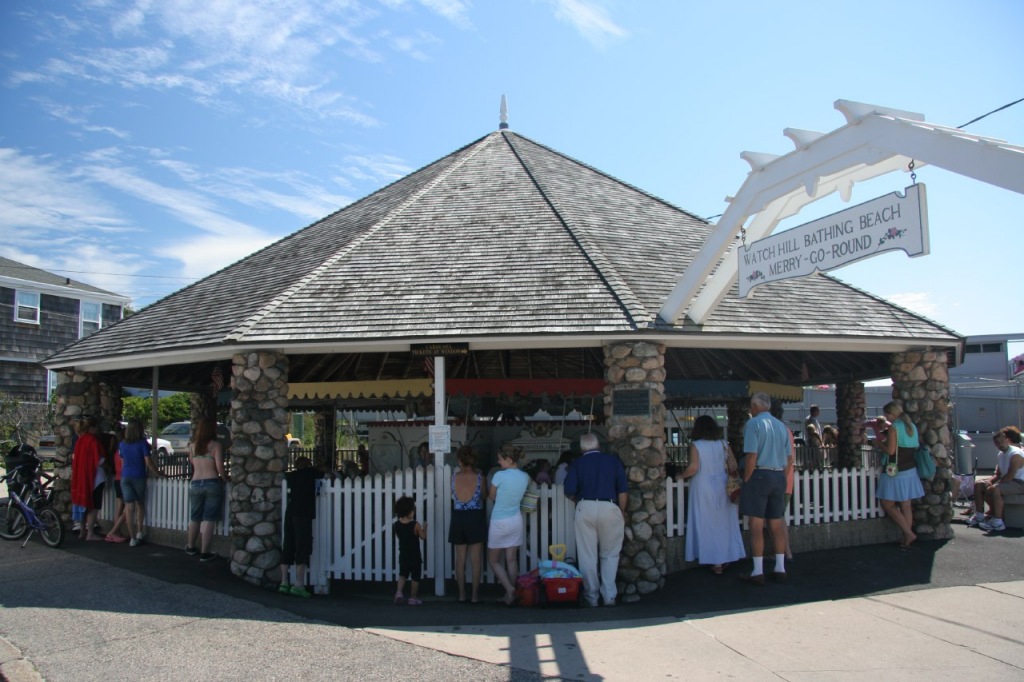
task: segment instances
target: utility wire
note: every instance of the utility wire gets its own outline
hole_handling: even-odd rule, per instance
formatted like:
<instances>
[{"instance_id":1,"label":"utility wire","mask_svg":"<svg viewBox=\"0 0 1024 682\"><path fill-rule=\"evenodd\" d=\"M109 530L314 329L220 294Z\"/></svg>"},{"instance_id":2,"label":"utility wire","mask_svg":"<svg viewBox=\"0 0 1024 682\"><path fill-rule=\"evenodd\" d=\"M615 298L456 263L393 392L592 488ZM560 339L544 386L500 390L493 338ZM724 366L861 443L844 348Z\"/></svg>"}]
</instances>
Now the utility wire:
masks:
<instances>
[{"instance_id":1,"label":"utility wire","mask_svg":"<svg viewBox=\"0 0 1024 682\"><path fill-rule=\"evenodd\" d=\"M1015 101L1002 106L987 113L977 117L957 127L961 129L985 118L990 115L998 112L1020 103L1024 101L1024 97Z\"/></svg>"}]
</instances>

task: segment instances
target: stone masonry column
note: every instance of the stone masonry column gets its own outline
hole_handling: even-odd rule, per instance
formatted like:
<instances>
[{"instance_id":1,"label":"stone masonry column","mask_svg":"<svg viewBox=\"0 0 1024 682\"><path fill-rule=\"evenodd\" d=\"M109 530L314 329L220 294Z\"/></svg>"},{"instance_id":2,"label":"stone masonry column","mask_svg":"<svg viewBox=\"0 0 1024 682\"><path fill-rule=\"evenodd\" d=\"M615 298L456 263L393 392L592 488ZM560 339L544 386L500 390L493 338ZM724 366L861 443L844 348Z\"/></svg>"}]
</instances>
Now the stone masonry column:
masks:
<instances>
[{"instance_id":1,"label":"stone masonry column","mask_svg":"<svg viewBox=\"0 0 1024 682\"><path fill-rule=\"evenodd\" d=\"M288 356L275 352L254 352L233 355L232 378L233 399L231 405L233 442L230 469L231 489L229 494L232 544L231 569L234 574L255 585L268 586L277 584L276 569L280 562L281 504L281 485L287 460L287 445L284 437L288 430Z\"/></svg>"},{"instance_id":2,"label":"stone masonry column","mask_svg":"<svg viewBox=\"0 0 1024 682\"><path fill-rule=\"evenodd\" d=\"M914 532L938 539L953 538L951 523L952 515L951 435L949 428L949 380L945 353L941 351L910 351L891 355L890 365L893 384L892 395L918 427L923 443L929 446L936 461L936 473L933 481L922 481L926 495L914 505Z\"/></svg>"},{"instance_id":3,"label":"stone masonry column","mask_svg":"<svg viewBox=\"0 0 1024 682\"><path fill-rule=\"evenodd\" d=\"M863 382L852 381L836 383L836 403L838 436L837 453L837 468L860 468L862 464L863 423L866 413L866 400Z\"/></svg>"},{"instance_id":4,"label":"stone masonry column","mask_svg":"<svg viewBox=\"0 0 1024 682\"><path fill-rule=\"evenodd\" d=\"M54 424L54 433L56 440L56 450L54 492L54 506L66 520L70 519L71 507L71 496L70 489L72 445L74 437L73 422L85 416L94 417L101 431L111 431L118 425L122 412L122 402L119 386L102 382L97 374L88 372L60 371L57 378Z\"/></svg>"},{"instance_id":5,"label":"stone masonry column","mask_svg":"<svg viewBox=\"0 0 1024 682\"><path fill-rule=\"evenodd\" d=\"M619 593L624 602L636 601L664 586L667 571L666 540L665 446L664 367L665 346L642 342L623 342L604 347L607 384L605 391L605 412L610 449L619 456L625 468L629 489L624 541L618 572ZM649 395L649 413L624 415L623 413L644 411L620 409L617 415L615 394L620 391L632 391L633 396Z\"/></svg>"}]
</instances>

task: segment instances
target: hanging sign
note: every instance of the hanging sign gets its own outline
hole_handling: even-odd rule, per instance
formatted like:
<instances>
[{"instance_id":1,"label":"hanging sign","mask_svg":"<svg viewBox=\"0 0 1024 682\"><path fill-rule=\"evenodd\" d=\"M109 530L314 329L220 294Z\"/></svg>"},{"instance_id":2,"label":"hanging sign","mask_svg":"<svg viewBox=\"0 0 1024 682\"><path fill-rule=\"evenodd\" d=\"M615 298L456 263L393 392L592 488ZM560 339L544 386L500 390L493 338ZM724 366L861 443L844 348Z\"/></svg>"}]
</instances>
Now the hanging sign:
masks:
<instances>
[{"instance_id":1,"label":"hanging sign","mask_svg":"<svg viewBox=\"0 0 1024 682\"><path fill-rule=\"evenodd\" d=\"M441 356L445 357L460 356L466 356L469 352L468 343L430 343L426 344L410 344L410 352L412 356Z\"/></svg>"},{"instance_id":2,"label":"hanging sign","mask_svg":"<svg viewBox=\"0 0 1024 682\"><path fill-rule=\"evenodd\" d=\"M739 295L742 299L756 286L774 281L810 275L817 271L826 272L855 261L899 248L912 257L929 254L926 196L925 184L916 184L906 188L904 196L895 192L757 241L748 246L738 248L739 268Z\"/></svg>"}]
</instances>

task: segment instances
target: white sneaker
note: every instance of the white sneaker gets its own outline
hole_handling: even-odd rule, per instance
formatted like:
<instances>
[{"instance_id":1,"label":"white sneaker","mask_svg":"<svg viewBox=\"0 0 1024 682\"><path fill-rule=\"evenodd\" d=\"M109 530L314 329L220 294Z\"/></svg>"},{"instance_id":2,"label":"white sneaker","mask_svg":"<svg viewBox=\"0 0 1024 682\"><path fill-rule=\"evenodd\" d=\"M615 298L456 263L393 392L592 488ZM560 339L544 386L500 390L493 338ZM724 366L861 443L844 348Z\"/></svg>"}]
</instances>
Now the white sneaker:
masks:
<instances>
[{"instance_id":1,"label":"white sneaker","mask_svg":"<svg viewBox=\"0 0 1024 682\"><path fill-rule=\"evenodd\" d=\"M976 514L970 518L967 523L968 527L978 527L985 522L985 517L982 515Z\"/></svg>"},{"instance_id":2,"label":"white sneaker","mask_svg":"<svg viewBox=\"0 0 1024 682\"><path fill-rule=\"evenodd\" d=\"M130 541L130 547L137 547L142 542L137 538L132 538Z\"/></svg>"},{"instance_id":3,"label":"white sneaker","mask_svg":"<svg viewBox=\"0 0 1024 682\"><path fill-rule=\"evenodd\" d=\"M989 521L980 523L979 526L983 531L1005 531L1006 527L1003 520L999 518L993 518Z\"/></svg>"}]
</instances>

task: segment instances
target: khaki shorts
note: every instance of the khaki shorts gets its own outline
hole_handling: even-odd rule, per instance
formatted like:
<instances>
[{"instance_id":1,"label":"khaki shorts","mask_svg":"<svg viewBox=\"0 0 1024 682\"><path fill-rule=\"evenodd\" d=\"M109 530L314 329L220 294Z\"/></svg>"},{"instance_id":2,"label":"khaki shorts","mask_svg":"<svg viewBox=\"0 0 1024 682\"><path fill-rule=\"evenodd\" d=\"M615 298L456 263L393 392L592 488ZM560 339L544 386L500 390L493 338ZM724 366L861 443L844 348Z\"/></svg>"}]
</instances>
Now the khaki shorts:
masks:
<instances>
[{"instance_id":1,"label":"khaki shorts","mask_svg":"<svg viewBox=\"0 0 1024 682\"><path fill-rule=\"evenodd\" d=\"M1024 481L1017 479L1000 483L995 486L999 489L1001 496L1024 494Z\"/></svg>"}]
</instances>

